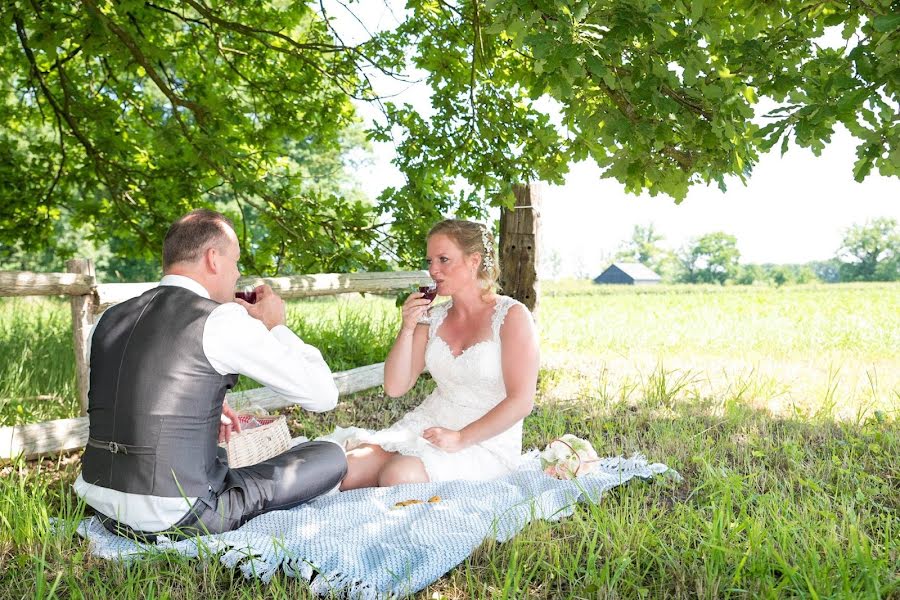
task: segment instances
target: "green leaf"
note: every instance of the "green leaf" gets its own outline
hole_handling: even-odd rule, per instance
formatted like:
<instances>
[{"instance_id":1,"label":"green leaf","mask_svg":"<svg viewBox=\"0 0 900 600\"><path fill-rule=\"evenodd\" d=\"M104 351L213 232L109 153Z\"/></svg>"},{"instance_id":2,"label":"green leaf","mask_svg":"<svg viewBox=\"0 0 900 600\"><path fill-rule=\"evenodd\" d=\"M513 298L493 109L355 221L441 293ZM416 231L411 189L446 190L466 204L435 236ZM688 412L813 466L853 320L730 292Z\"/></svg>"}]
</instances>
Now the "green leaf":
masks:
<instances>
[{"instance_id":1,"label":"green leaf","mask_svg":"<svg viewBox=\"0 0 900 600\"><path fill-rule=\"evenodd\" d=\"M869 156L864 156L858 159L854 165L853 173L855 181L862 182L869 173L870 173L872 165L872 160Z\"/></svg>"},{"instance_id":2,"label":"green leaf","mask_svg":"<svg viewBox=\"0 0 900 600\"><path fill-rule=\"evenodd\" d=\"M900 24L900 13L895 13L888 15L879 15L873 19L873 25L875 30L882 33L884 33L895 30Z\"/></svg>"},{"instance_id":3,"label":"green leaf","mask_svg":"<svg viewBox=\"0 0 900 600\"><path fill-rule=\"evenodd\" d=\"M618 88L618 83L614 74L610 71L606 71L602 76L604 82L610 89L614 90Z\"/></svg>"},{"instance_id":4,"label":"green leaf","mask_svg":"<svg viewBox=\"0 0 900 600\"><path fill-rule=\"evenodd\" d=\"M845 15L840 13L834 13L834 14L827 15L823 21L823 24L828 27L840 25L845 21Z\"/></svg>"},{"instance_id":5,"label":"green leaf","mask_svg":"<svg viewBox=\"0 0 900 600\"><path fill-rule=\"evenodd\" d=\"M743 94L746 100L751 104L755 104L757 101L755 90L750 86L746 86L744 89Z\"/></svg>"},{"instance_id":6,"label":"green leaf","mask_svg":"<svg viewBox=\"0 0 900 600\"><path fill-rule=\"evenodd\" d=\"M589 53L585 60L588 70L595 75L602 77L608 73L608 67L595 55Z\"/></svg>"},{"instance_id":7,"label":"green leaf","mask_svg":"<svg viewBox=\"0 0 900 600\"><path fill-rule=\"evenodd\" d=\"M703 15L705 8L705 0L692 0L691 9L691 19L695 22L699 20Z\"/></svg>"},{"instance_id":8,"label":"green leaf","mask_svg":"<svg viewBox=\"0 0 900 600\"><path fill-rule=\"evenodd\" d=\"M692 86L696 83L699 69L694 61L690 61L685 65L682 76L683 81L686 86Z\"/></svg>"}]
</instances>

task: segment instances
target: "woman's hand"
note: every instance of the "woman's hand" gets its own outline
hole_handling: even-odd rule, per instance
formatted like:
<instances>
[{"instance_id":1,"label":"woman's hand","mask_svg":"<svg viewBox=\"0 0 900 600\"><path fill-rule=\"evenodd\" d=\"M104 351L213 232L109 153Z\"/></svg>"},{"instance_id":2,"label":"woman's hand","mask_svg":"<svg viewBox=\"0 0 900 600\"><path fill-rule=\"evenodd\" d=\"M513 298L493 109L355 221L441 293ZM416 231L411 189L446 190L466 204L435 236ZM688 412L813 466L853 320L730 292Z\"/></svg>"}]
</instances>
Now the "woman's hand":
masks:
<instances>
[{"instance_id":1,"label":"woman's hand","mask_svg":"<svg viewBox=\"0 0 900 600\"><path fill-rule=\"evenodd\" d=\"M425 299L423 292L413 292L408 297L404 303L401 310L402 318L401 330L411 333L415 330L416 326L426 313L432 300Z\"/></svg>"},{"instance_id":2,"label":"woman's hand","mask_svg":"<svg viewBox=\"0 0 900 600\"><path fill-rule=\"evenodd\" d=\"M440 427L432 427L427 429L423 433L423 437L432 444L449 453L453 453L464 449L466 445L463 439L463 435L460 431L448 429Z\"/></svg>"}]
</instances>

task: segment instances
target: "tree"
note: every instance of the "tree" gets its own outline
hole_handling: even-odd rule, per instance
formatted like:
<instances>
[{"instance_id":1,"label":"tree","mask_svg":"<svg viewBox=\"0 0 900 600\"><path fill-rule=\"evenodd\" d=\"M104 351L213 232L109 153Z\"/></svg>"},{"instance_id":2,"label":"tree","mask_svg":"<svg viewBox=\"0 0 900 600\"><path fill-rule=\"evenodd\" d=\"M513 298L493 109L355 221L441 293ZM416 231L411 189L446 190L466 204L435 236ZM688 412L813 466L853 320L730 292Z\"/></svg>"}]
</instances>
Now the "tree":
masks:
<instances>
[{"instance_id":1,"label":"tree","mask_svg":"<svg viewBox=\"0 0 900 600\"><path fill-rule=\"evenodd\" d=\"M747 264L740 266L735 282L741 285L751 285L759 281L765 281L766 275L764 268L757 264Z\"/></svg>"},{"instance_id":2,"label":"tree","mask_svg":"<svg viewBox=\"0 0 900 600\"><path fill-rule=\"evenodd\" d=\"M770 271L770 276L772 281L778 288L788 283L792 283L793 281L791 270L783 265L773 265L773 267Z\"/></svg>"},{"instance_id":3,"label":"tree","mask_svg":"<svg viewBox=\"0 0 900 600\"><path fill-rule=\"evenodd\" d=\"M414 64L425 72L432 86L432 115L426 120L410 106L389 106L390 120L376 133L387 140L399 125L403 136L397 165L407 176L407 185L382 196L382 211L401 211L422 196L442 210L448 206L449 182L461 178L471 190L457 201L468 212L477 210L480 190L494 205L511 201L510 181L542 179L557 183L569 162L590 159L631 192L665 193L682 200L691 184L716 182L723 190L729 177L748 178L761 153L779 144L785 153L791 142L819 153L840 122L860 140L854 176L861 180L875 167L884 175L900 175L900 131L895 120L900 96L897 73L900 39L896 3L890 0L838 2L729 2L633 0L581 1L496 0L487 2L409 1L410 17L399 30L421 41L412 52ZM773 99L779 106L767 114L769 124L759 129L751 119L758 97ZM554 127L536 107L535 100L551 97L559 106L562 127ZM827 27L841 27L845 45L830 49L817 43Z\"/></svg>"},{"instance_id":4,"label":"tree","mask_svg":"<svg viewBox=\"0 0 900 600\"><path fill-rule=\"evenodd\" d=\"M510 205L512 183L542 180L558 184L572 161L591 159L631 192L665 193L681 200L691 185L748 178L761 153L790 141L819 153L840 122L860 140L854 175L861 180L875 167L886 176L900 173L898 113L900 37L896 0L852 0L845 2L630 0L409 0L403 22L358 44L344 44L324 3L106 0L7 0L0 14L0 80L6 101L0 104L0 243L19 242L32 249L53 246L55 226L65 215L75 229L89 223L97 239L117 237L135 258L148 260L170 219L199 204L222 208L235 219L246 247L244 267L257 272L318 269L350 270L395 261L408 266L420 263L425 229L442 215L483 217L488 206ZM410 106L383 102L384 118L367 133L373 139L395 141L405 185L384 191L374 208L343 189L323 188L316 169L306 169L304 161L340 152L342 136L356 120L353 99L380 103L368 73L399 77L411 65L422 71L431 90L431 114L423 115ZM846 46L830 49L815 42L829 26L841 27ZM759 96L778 102L761 129L751 119ZM559 106L559 124L544 110L548 97Z\"/></svg>"},{"instance_id":5,"label":"tree","mask_svg":"<svg viewBox=\"0 0 900 600\"><path fill-rule=\"evenodd\" d=\"M5 2L0 19L0 77L7 102L0 104L0 179L0 242L17 242L26 250L54 246L57 222L92 226L88 231L99 243L115 237L132 258L152 262L170 220L198 205L213 205L232 217L246 250L241 261L252 272L282 273L289 264L299 268L352 270L364 264L383 264L373 207L332 177L347 147L360 145L351 97L371 95L358 67L372 47L346 47L338 42L324 20L306 4L232 3L213 8L201 0L146 2L85 0L73 5L67 2Z\"/></svg>"},{"instance_id":6,"label":"tree","mask_svg":"<svg viewBox=\"0 0 900 600\"><path fill-rule=\"evenodd\" d=\"M662 251L656 244L665 238L655 231L652 222L646 227L639 225L635 225L630 239L622 243L619 250L616 255L616 259L621 261L634 262L640 263L651 268L655 261Z\"/></svg>"},{"instance_id":7,"label":"tree","mask_svg":"<svg viewBox=\"0 0 900 600\"><path fill-rule=\"evenodd\" d=\"M799 284L804 284L816 282L818 279L814 270L808 265L792 265L792 272L794 281Z\"/></svg>"},{"instance_id":8,"label":"tree","mask_svg":"<svg viewBox=\"0 0 900 600\"><path fill-rule=\"evenodd\" d=\"M683 281L687 283L717 283L722 284L738 275L740 253L736 246L737 242L734 236L719 231L701 236L682 251Z\"/></svg>"},{"instance_id":9,"label":"tree","mask_svg":"<svg viewBox=\"0 0 900 600\"><path fill-rule=\"evenodd\" d=\"M539 268L539 275L541 279L557 279L561 275L563 263L562 256L558 249L551 248L546 251L542 251Z\"/></svg>"},{"instance_id":10,"label":"tree","mask_svg":"<svg viewBox=\"0 0 900 600\"><path fill-rule=\"evenodd\" d=\"M840 261L835 258L824 261L812 261L806 265L812 271L815 278L826 283L836 283L840 281Z\"/></svg>"},{"instance_id":11,"label":"tree","mask_svg":"<svg viewBox=\"0 0 900 600\"><path fill-rule=\"evenodd\" d=\"M660 275L663 281L671 282L676 280L679 269L678 259L672 251L661 247L657 244L665 238L655 230L651 222L647 227L635 225L630 239L623 242L615 256L616 260L641 263Z\"/></svg>"},{"instance_id":12,"label":"tree","mask_svg":"<svg viewBox=\"0 0 900 600\"><path fill-rule=\"evenodd\" d=\"M841 262L839 267L842 281L894 281L900 279L900 227L894 218L878 218L864 224L851 227L846 231L841 247L838 252L838 258Z\"/></svg>"}]
</instances>

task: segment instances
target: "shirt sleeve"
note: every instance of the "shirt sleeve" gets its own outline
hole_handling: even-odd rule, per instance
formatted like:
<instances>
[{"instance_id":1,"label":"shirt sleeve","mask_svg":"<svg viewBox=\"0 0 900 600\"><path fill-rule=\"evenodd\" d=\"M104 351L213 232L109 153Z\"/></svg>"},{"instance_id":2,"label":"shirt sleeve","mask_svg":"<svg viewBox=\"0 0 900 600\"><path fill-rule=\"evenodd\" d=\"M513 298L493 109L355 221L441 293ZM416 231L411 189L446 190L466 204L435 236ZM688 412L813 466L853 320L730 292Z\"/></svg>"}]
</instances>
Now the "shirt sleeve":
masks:
<instances>
[{"instance_id":1,"label":"shirt sleeve","mask_svg":"<svg viewBox=\"0 0 900 600\"><path fill-rule=\"evenodd\" d=\"M225 303L213 310L206 322L203 337L203 348L208 360L215 370L221 374L238 374L248 376L294 403L313 412L321 412L333 409L337 402L338 392L330 369L317 348L305 343L287 327L281 325L268 330L262 322L250 316L245 308L235 303Z\"/></svg>"},{"instance_id":2,"label":"shirt sleeve","mask_svg":"<svg viewBox=\"0 0 900 600\"><path fill-rule=\"evenodd\" d=\"M90 365L92 345L93 337L100 320L106 313L104 310L94 321L89 331L85 345L84 352L85 350L85 355L84 359L87 366L87 379L90 383Z\"/></svg>"}]
</instances>

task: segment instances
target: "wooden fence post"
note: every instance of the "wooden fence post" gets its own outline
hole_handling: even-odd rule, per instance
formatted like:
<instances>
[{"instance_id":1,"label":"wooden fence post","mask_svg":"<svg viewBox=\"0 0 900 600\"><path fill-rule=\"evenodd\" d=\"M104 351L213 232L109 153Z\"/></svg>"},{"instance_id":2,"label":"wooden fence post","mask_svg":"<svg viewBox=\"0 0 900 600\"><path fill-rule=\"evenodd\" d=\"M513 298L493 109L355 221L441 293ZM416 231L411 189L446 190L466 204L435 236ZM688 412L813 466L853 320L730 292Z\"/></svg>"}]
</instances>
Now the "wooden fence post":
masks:
<instances>
[{"instance_id":1,"label":"wooden fence post","mask_svg":"<svg viewBox=\"0 0 900 600\"><path fill-rule=\"evenodd\" d=\"M536 315L539 302L539 284L537 272L540 238L540 209L542 201L542 186L539 182L529 184L517 184L513 186L516 201L513 209L501 208L500 229L500 258L502 292L522 302Z\"/></svg>"},{"instance_id":2,"label":"wooden fence post","mask_svg":"<svg viewBox=\"0 0 900 600\"><path fill-rule=\"evenodd\" d=\"M88 338L94 319L94 310L97 303L93 289L85 295L71 297L72 323L76 371L76 378L81 408L80 413L83 417L87 414L88 402L88 359L86 352ZM81 274L91 278L95 276L94 264L88 259L73 259L66 262L67 272Z\"/></svg>"}]
</instances>

